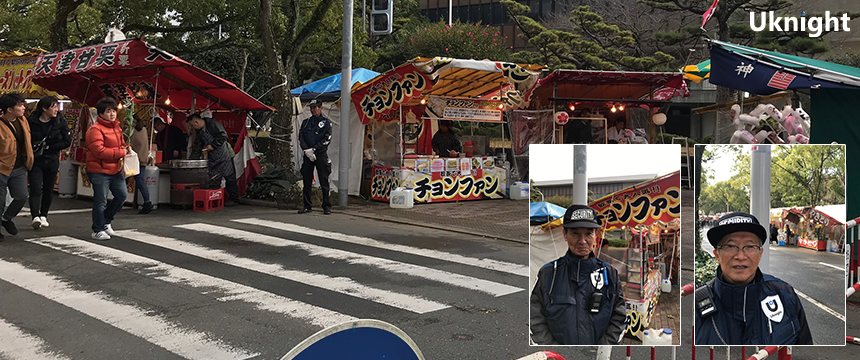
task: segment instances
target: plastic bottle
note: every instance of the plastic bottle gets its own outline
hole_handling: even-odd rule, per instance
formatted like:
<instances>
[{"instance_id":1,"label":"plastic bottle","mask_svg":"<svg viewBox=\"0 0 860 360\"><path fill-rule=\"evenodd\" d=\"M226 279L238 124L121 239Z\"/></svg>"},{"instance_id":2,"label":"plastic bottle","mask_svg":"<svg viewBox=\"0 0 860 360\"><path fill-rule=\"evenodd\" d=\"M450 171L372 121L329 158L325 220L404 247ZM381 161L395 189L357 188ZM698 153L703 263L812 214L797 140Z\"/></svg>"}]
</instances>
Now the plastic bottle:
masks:
<instances>
[{"instance_id":1,"label":"plastic bottle","mask_svg":"<svg viewBox=\"0 0 860 360\"><path fill-rule=\"evenodd\" d=\"M473 145L471 141L468 141L464 143L463 150L465 152L465 156L470 158L474 156Z\"/></svg>"}]
</instances>

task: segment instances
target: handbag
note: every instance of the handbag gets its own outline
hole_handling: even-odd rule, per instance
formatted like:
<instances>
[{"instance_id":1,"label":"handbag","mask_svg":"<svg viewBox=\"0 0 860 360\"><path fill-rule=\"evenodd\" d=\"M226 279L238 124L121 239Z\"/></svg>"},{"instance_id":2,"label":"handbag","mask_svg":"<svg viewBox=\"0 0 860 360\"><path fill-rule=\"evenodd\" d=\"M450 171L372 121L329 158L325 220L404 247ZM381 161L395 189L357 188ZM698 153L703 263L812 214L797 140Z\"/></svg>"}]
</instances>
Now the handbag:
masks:
<instances>
[{"instance_id":1,"label":"handbag","mask_svg":"<svg viewBox=\"0 0 860 360\"><path fill-rule=\"evenodd\" d=\"M34 158L37 158L43 156L44 152L48 147L47 140L53 127L53 122L51 122L44 138L40 141L32 144L33 150Z\"/></svg>"},{"instance_id":2,"label":"handbag","mask_svg":"<svg viewBox=\"0 0 860 360\"><path fill-rule=\"evenodd\" d=\"M123 159L123 169L124 177L126 178L134 176L140 174L140 166L138 154L132 150L129 150Z\"/></svg>"}]
</instances>

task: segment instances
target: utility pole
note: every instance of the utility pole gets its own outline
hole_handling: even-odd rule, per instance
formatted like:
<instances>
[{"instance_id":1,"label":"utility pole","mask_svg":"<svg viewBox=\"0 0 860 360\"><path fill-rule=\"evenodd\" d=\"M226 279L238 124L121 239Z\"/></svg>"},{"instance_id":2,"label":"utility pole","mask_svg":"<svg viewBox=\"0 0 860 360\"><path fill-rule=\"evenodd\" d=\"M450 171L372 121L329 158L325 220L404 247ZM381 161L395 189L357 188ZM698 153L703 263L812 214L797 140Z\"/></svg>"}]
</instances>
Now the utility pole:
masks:
<instances>
[{"instance_id":1,"label":"utility pole","mask_svg":"<svg viewBox=\"0 0 860 360\"><path fill-rule=\"evenodd\" d=\"M351 95L352 45L353 41L352 37L353 23L353 0L344 0L342 54L342 65L340 121L339 161L338 188L338 205L344 207L348 205L348 186L350 159L351 151L349 140L350 109L352 106Z\"/></svg>"},{"instance_id":2,"label":"utility pole","mask_svg":"<svg viewBox=\"0 0 860 360\"><path fill-rule=\"evenodd\" d=\"M587 205L588 201L587 197L588 189L588 183L586 171L587 169L587 150L586 145L573 145L574 156L573 187L572 204Z\"/></svg>"},{"instance_id":3,"label":"utility pole","mask_svg":"<svg viewBox=\"0 0 860 360\"><path fill-rule=\"evenodd\" d=\"M771 147L768 145L754 145L752 149L750 179L750 211L752 215L756 217L769 234L770 230L769 210L771 189L770 191L771 169ZM764 244L762 256L759 267L763 273L769 273L769 247L770 243L768 233L768 238L762 239Z\"/></svg>"}]
</instances>

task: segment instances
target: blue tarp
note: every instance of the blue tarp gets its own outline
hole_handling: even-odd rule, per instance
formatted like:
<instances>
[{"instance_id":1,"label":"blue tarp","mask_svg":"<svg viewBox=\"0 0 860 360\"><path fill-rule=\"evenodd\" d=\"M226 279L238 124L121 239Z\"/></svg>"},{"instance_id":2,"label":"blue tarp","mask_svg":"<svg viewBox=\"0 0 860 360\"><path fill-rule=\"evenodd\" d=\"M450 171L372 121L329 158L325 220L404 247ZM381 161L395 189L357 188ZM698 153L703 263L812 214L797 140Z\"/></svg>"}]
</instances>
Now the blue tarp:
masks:
<instances>
[{"instance_id":1,"label":"blue tarp","mask_svg":"<svg viewBox=\"0 0 860 360\"><path fill-rule=\"evenodd\" d=\"M534 203L530 203L530 221L532 225L538 225L543 224L564 216L566 209L554 204L546 202L538 202Z\"/></svg>"},{"instance_id":2,"label":"blue tarp","mask_svg":"<svg viewBox=\"0 0 860 360\"><path fill-rule=\"evenodd\" d=\"M317 98L323 101L330 101L339 98L341 87L341 73L333 75L302 86L293 89L289 92L294 96L298 96L304 102ZM377 72L363 68L352 69L351 81L353 86L357 82L365 83L379 75Z\"/></svg>"}]
</instances>

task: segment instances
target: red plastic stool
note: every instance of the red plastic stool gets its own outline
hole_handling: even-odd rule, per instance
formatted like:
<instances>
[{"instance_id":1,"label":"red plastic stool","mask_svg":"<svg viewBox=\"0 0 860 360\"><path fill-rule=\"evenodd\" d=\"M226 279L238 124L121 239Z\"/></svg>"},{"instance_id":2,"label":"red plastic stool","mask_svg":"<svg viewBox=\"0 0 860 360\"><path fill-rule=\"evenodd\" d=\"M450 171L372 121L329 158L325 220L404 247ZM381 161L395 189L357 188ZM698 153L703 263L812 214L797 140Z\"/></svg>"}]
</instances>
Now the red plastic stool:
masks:
<instances>
[{"instance_id":1,"label":"red plastic stool","mask_svg":"<svg viewBox=\"0 0 860 360\"><path fill-rule=\"evenodd\" d=\"M193 200L193 211L198 212L204 212L220 210L224 207L224 188L218 189L200 189L194 190Z\"/></svg>"}]
</instances>

